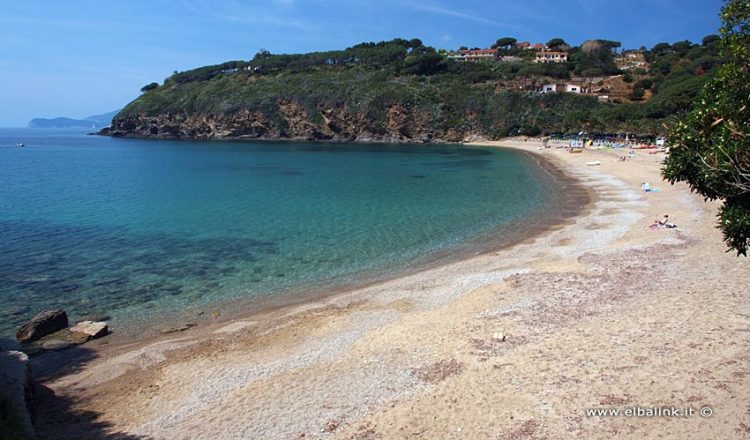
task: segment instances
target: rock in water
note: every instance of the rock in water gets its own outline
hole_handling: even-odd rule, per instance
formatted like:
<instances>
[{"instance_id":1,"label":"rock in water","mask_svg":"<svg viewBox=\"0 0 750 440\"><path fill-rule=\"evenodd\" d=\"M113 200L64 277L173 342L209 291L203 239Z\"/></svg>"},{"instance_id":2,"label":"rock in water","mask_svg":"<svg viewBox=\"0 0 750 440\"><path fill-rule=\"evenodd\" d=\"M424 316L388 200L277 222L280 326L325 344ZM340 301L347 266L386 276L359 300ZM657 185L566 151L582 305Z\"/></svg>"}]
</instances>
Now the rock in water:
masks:
<instances>
[{"instance_id":1,"label":"rock in water","mask_svg":"<svg viewBox=\"0 0 750 440\"><path fill-rule=\"evenodd\" d=\"M65 310L51 310L42 312L37 315L30 321L26 323L17 331L16 336L17 340L21 342L32 342L52 333L63 329L68 326L68 319Z\"/></svg>"},{"instance_id":2,"label":"rock in water","mask_svg":"<svg viewBox=\"0 0 750 440\"><path fill-rule=\"evenodd\" d=\"M92 339L94 339L106 335L108 331L108 325L104 322L81 321L70 329L71 333L76 333L85 335Z\"/></svg>"}]
</instances>

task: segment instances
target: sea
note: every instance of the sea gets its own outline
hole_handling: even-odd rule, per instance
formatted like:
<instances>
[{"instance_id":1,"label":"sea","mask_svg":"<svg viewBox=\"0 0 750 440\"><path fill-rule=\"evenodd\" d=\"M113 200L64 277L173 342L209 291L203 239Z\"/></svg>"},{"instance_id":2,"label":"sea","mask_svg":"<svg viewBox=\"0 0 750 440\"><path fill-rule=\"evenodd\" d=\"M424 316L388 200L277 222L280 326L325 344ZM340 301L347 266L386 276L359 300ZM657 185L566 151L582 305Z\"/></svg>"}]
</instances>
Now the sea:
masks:
<instances>
[{"instance_id":1,"label":"sea","mask_svg":"<svg viewBox=\"0 0 750 440\"><path fill-rule=\"evenodd\" d=\"M249 307L272 300L298 300L343 286L350 286L397 275L464 254L475 253L500 245L524 226L554 210L561 198L548 172L530 155L507 149L452 145L334 144L326 143L150 140L103 137L73 130L31 129L0 129L0 336L12 337L18 327L42 310L64 308L71 320L94 313L109 316L113 328L160 320L184 310L206 309L239 301Z\"/></svg>"}]
</instances>

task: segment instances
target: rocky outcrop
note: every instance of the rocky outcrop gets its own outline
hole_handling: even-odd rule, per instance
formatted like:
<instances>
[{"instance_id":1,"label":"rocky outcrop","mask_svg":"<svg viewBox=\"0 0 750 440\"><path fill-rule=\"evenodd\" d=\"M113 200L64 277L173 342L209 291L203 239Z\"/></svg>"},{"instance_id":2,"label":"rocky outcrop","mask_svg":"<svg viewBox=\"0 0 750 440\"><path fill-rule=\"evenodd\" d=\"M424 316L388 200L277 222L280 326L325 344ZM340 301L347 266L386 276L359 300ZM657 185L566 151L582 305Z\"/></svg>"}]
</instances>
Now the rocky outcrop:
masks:
<instances>
[{"instance_id":1,"label":"rocky outcrop","mask_svg":"<svg viewBox=\"0 0 750 440\"><path fill-rule=\"evenodd\" d=\"M16 351L1 351L0 356L0 408L3 412L0 422L0 438L21 438L30 439L35 437L30 410L33 400L33 387L31 379L31 370L29 358L26 354Z\"/></svg>"},{"instance_id":2,"label":"rocky outcrop","mask_svg":"<svg viewBox=\"0 0 750 440\"><path fill-rule=\"evenodd\" d=\"M399 142L420 143L459 142L470 136L476 136L477 132L468 118L462 129L441 129L432 126L429 114L395 105L383 109L384 115L377 117L352 111L345 107L333 108L321 105L311 110L299 105L296 101L280 99L277 104L277 110L270 114L247 110L224 114L189 114L127 115L115 117L110 128L103 130L99 134L125 137L180 139L246 139L269 140L317 140L347 142Z\"/></svg>"},{"instance_id":3,"label":"rocky outcrop","mask_svg":"<svg viewBox=\"0 0 750 440\"><path fill-rule=\"evenodd\" d=\"M16 336L20 342L30 344L25 346L24 351L32 356L42 351L57 351L67 349L110 334L108 323L102 321L78 320L74 326L68 328L67 314L62 310L54 310L41 313L25 324L19 329ZM90 315L88 316L104 319L108 319L107 315Z\"/></svg>"},{"instance_id":4,"label":"rocky outcrop","mask_svg":"<svg viewBox=\"0 0 750 440\"><path fill-rule=\"evenodd\" d=\"M42 312L37 315L30 321L26 323L17 331L16 336L17 340L24 343L35 341L45 336L66 328L68 325L68 318L65 310L52 310Z\"/></svg>"}]
</instances>

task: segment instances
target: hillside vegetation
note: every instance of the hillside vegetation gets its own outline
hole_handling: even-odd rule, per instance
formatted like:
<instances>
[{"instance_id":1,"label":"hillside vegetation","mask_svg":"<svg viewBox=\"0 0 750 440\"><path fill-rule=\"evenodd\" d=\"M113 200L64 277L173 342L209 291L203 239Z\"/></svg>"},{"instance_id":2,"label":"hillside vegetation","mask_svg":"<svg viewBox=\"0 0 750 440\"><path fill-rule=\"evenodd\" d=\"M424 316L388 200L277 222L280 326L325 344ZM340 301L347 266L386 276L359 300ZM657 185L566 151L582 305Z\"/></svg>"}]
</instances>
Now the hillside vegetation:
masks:
<instances>
[{"instance_id":1,"label":"hillside vegetation","mask_svg":"<svg viewBox=\"0 0 750 440\"><path fill-rule=\"evenodd\" d=\"M556 64L537 64L530 61L531 51L499 47L500 54L519 58L513 62L459 62L449 59L444 52L423 45L419 39L360 44L344 50L279 56L262 50L250 61L233 61L183 72L176 72L161 84L153 83L143 87L143 94L123 109L115 118L111 134L125 136L279 138L456 141L472 135L493 138L519 134L536 135L546 133L623 132L661 135L666 118L688 110L698 91L720 63L717 38L708 35L699 45L686 41L673 44L661 43L644 52L650 68L623 72L612 63L618 43L599 39L573 48L560 39L555 42L569 50L569 62ZM600 102L597 96L564 93L542 94L535 92L540 84L598 77L599 81L613 76L631 92L622 102Z\"/></svg>"}]
</instances>

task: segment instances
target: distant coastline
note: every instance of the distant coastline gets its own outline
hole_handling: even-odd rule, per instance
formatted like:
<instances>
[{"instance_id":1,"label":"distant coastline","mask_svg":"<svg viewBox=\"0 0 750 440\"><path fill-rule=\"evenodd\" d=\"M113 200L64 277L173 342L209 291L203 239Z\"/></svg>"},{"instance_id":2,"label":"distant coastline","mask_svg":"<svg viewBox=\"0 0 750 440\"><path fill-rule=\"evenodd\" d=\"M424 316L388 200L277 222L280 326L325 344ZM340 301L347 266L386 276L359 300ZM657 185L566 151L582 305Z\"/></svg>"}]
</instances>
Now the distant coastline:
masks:
<instances>
[{"instance_id":1,"label":"distant coastline","mask_svg":"<svg viewBox=\"0 0 750 440\"><path fill-rule=\"evenodd\" d=\"M110 126L113 118L121 110L116 110L107 113L90 116L80 119L65 117L43 118L35 118L30 121L26 128L45 129L85 128L88 129L101 129Z\"/></svg>"}]
</instances>

